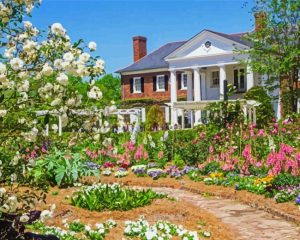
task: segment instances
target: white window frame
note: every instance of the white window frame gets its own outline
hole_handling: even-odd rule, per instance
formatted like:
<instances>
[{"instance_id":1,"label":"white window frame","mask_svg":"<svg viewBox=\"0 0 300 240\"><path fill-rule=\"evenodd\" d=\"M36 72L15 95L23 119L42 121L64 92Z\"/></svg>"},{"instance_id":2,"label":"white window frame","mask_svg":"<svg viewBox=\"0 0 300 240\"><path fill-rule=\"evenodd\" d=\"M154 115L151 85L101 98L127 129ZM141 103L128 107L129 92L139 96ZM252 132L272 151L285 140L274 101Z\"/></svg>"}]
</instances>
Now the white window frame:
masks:
<instances>
[{"instance_id":1,"label":"white window frame","mask_svg":"<svg viewBox=\"0 0 300 240\"><path fill-rule=\"evenodd\" d=\"M141 93L142 92L141 89L142 91L142 86L141 77L134 77L133 80L133 93ZM137 90L136 87L136 81L140 80L138 81L140 81L140 90Z\"/></svg>"},{"instance_id":2,"label":"white window frame","mask_svg":"<svg viewBox=\"0 0 300 240\"><path fill-rule=\"evenodd\" d=\"M218 70L214 70L212 71L211 72L211 88L216 88L220 87L220 71ZM213 74L215 73L216 71L218 74L219 80L219 84L214 84Z\"/></svg>"},{"instance_id":3,"label":"white window frame","mask_svg":"<svg viewBox=\"0 0 300 240\"><path fill-rule=\"evenodd\" d=\"M156 78L156 91L158 92L162 92L166 90L165 81L165 75L157 75ZM162 88L160 88L159 83L160 79L161 80L160 78L162 78L163 84L164 87Z\"/></svg>"},{"instance_id":4,"label":"white window frame","mask_svg":"<svg viewBox=\"0 0 300 240\"><path fill-rule=\"evenodd\" d=\"M181 90L187 90L188 75L187 73L182 73L181 76ZM186 85L184 85L184 77L186 77Z\"/></svg>"}]
</instances>

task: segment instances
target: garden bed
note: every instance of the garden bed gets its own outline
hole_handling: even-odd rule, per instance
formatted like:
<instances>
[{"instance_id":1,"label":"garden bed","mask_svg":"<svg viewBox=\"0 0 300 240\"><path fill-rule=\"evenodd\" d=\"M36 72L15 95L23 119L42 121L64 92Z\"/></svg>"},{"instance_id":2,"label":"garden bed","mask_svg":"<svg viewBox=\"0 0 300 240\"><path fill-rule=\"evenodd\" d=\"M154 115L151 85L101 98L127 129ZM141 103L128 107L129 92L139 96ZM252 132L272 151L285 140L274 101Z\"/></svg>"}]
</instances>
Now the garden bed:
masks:
<instances>
[{"instance_id":1,"label":"garden bed","mask_svg":"<svg viewBox=\"0 0 300 240\"><path fill-rule=\"evenodd\" d=\"M78 219L85 224L89 224L93 225L100 222L104 222L111 218L117 222L117 227L112 229L105 239L120 239L123 237L124 227L124 222L128 220L138 220L140 216L145 216L146 220L152 224L160 220L165 220L175 224L181 224L185 228L192 231L206 231L211 233L211 237L208 239L235 239L237 234L232 232L229 228L218 219L206 211L190 205L189 203L182 201L176 201L165 198L163 199L156 199L149 205L143 207L139 207L128 211L102 211L104 212L90 211L85 209L72 206L66 198L72 196L72 194L79 189L74 187L66 189L52 188L47 195L47 203L56 204L56 209L52 218L46 221L46 224L59 227L64 227L62 220L67 218L69 222ZM44 209L48 209L50 205L42 204L38 208ZM105 178L105 182L110 179Z\"/></svg>"},{"instance_id":2,"label":"garden bed","mask_svg":"<svg viewBox=\"0 0 300 240\"><path fill-rule=\"evenodd\" d=\"M125 185L132 186L162 187L179 188L191 191L196 193L214 196L224 198L236 200L243 203L251 206L261 210L267 211L273 215L281 217L288 221L294 222L298 224L300 223L300 212L298 206L291 202L281 203L277 203L272 199L266 198L263 196L248 192L244 190L238 191L231 187L218 186L214 185L207 185L203 182L196 182L192 181L186 176L181 179L177 180L173 178L161 178L157 180L147 177L138 177L131 173L129 175L123 178L116 178L112 176L102 176L101 179L102 182L111 183L116 182L121 183Z\"/></svg>"}]
</instances>

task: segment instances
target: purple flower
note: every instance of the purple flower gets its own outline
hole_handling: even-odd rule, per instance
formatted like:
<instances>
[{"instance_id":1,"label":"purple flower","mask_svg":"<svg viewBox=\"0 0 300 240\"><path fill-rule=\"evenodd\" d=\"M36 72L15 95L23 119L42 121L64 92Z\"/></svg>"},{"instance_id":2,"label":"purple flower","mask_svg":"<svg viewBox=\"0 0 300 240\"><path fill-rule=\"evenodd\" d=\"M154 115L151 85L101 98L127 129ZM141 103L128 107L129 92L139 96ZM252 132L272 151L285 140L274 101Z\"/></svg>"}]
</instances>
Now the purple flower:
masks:
<instances>
[{"instance_id":1,"label":"purple flower","mask_svg":"<svg viewBox=\"0 0 300 240\"><path fill-rule=\"evenodd\" d=\"M299 193L295 201L297 205L300 205L300 193Z\"/></svg>"},{"instance_id":2,"label":"purple flower","mask_svg":"<svg viewBox=\"0 0 300 240\"><path fill-rule=\"evenodd\" d=\"M93 170L95 170L100 168L100 165L97 164L93 162L86 162L86 166Z\"/></svg>"}]
</instances>

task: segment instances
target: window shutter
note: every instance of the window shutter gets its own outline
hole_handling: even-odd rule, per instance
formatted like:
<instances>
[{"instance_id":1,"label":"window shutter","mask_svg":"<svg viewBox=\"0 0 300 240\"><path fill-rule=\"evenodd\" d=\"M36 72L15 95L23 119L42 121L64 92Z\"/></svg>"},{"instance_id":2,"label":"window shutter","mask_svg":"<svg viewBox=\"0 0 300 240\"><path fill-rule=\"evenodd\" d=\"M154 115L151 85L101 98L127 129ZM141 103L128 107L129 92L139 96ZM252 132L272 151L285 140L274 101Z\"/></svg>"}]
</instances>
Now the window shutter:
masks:
<instances>
[{"instance_id":1,"label":"window shutter","mask_svg":"<svg viewBox=\"0 0 300 240\"><path fill-rule=\"evenodd\" d=\"M177 78L178 88L179 91L181 88L181 77L182 75L181 74L177 74Z\"/></svg>"},{"instance_id":2,"label":"window shutter","mask_svg":"<svg viewBox=\"0 0 300 240\"><path fill-rule=\"evenodd\" d=\"M165 91L168 91L168 80L169 76L167 75L165 75Z\"/></svg>"},{"instance_id":3,"label":"window shutter","mask_svg":"<svg viewBox=\"0 0 300 240\"><path fill-rule=\"evenodd\" d=\"M130 93L133 93L133 78L131 78L130 81Z\"/></svg>"},{"instance_id":4,"label":"window shutter","mask_svg":"<svg viewBox=\"0 0 300 240\"><path fill-rule=\"evenodd\" d=\"M143 94L144 90L144 79L145 78L141 77L141 91Z\"/></svg>"},{"instance_id":5,"label":"window shutter","mask_svg":"<svg viewBox=\"0 0 300 240\"><path fill-rule=\"evenodd\" d=\"M156 81L156 76L153 76L153 91L156 91L156 83L157 79Z\"/></svg>"}]
</instances>

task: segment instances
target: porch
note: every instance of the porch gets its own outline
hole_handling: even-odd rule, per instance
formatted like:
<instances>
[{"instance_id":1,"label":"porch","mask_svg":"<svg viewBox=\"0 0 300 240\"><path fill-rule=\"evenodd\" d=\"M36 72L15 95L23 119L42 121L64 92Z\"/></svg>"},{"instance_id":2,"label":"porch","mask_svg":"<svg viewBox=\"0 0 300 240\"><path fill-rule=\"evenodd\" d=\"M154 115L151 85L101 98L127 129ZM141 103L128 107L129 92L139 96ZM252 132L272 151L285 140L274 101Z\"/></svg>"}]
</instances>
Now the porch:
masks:
<instances>
[{"instance_id":1,"label":"porch","mask_svg":"<svg viewBox=\"0 0 300 240\"><path fill-rule=\"evenodd\" d=\"M243 93L258 84L253 72L249 66L239 64L238 62L230 62L230 63L207 66L191 67L187 67L174 69L170 69L171 99L170 104L165 108L170 108L165 110L166 114L166 122L170 122L172 126L182 124L182 120L185 116L183 110L192 110L185 107L193 105L194 115L194 124L202 122L202 117L205 112L205 107L212 102L217 102L224 99L224 80L235 87L236 93L229 97L230 100L243 99ZM185 87L187 91L187 96L186 101L178 101L177 96L177 86L179 85ZM178 73L182 75L180 85L178 81L177 77ZM188 119L191 119L190 113ZM191 120L188 121L191 125Z\"/></svg>"}]
</instances>

